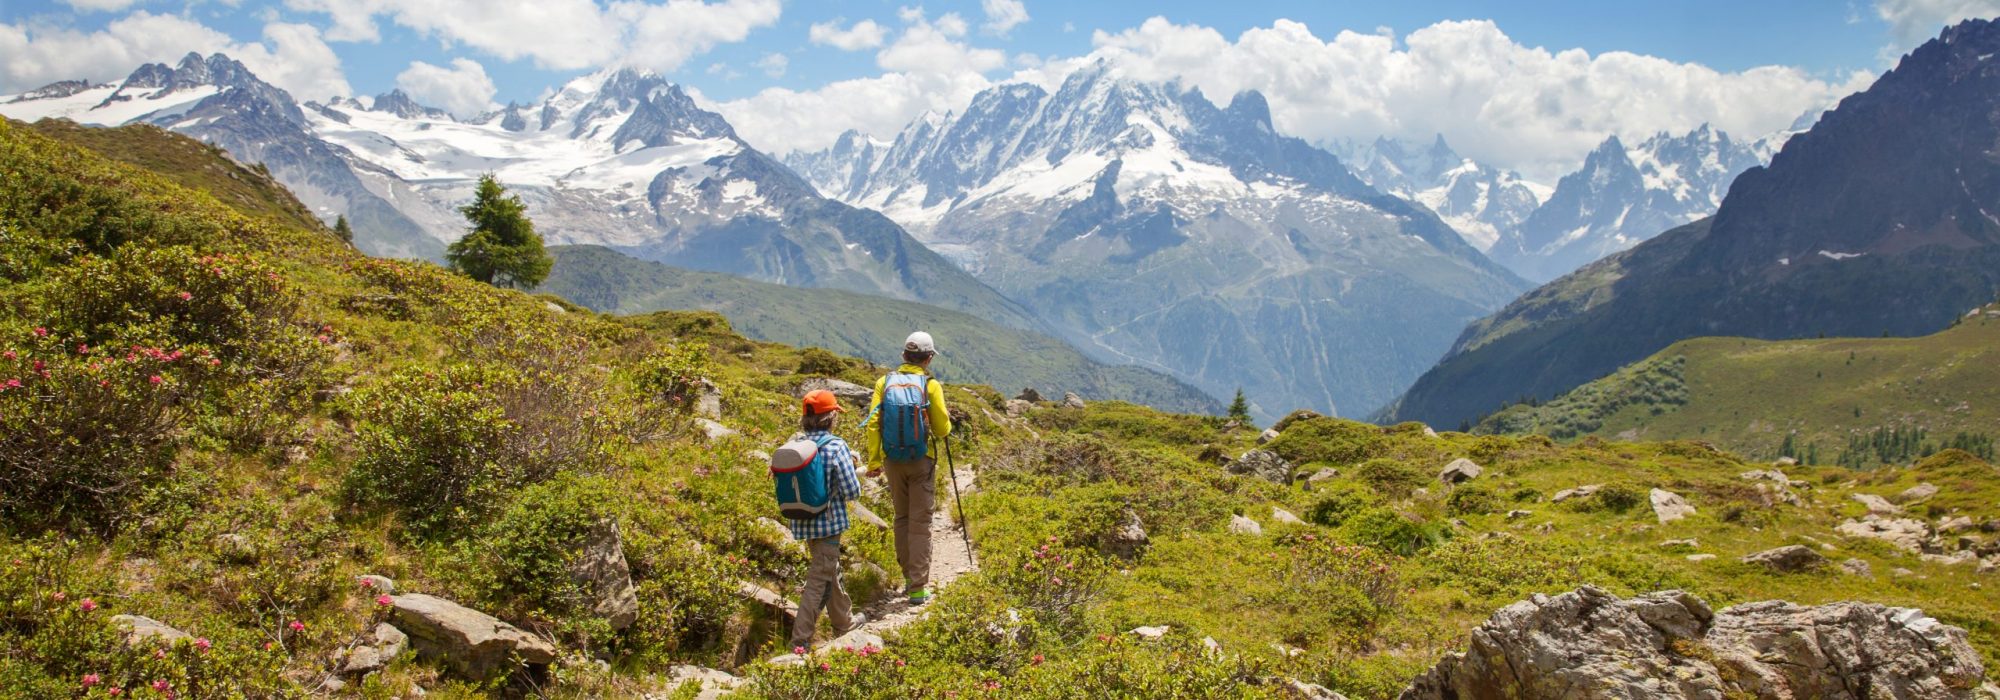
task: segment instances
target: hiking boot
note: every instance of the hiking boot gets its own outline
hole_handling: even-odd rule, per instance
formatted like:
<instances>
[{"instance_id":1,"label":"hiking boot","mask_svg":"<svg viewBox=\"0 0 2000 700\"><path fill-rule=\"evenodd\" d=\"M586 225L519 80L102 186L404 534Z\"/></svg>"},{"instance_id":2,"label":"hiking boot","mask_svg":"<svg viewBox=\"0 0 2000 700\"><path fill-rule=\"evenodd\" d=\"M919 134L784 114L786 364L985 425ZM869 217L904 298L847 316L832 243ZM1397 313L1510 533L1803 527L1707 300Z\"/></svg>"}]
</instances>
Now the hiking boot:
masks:
<instances>
[{"instance_id":1,"label":"hiking boot","mask_svg":"<svg viewBox=\"0 0 2000 700\"><path fill-rule=\"evenodd\" d=\"M844 629L835 630L834 636L838 638L846 635L861 627L868 622L869 618L865 613L857 612L853 612L851 616L850 624Z\"/></svg>"},{"instance_id":2,"label":"hiking boot","mask_svg":"<svg viewBox=\"0 0 2000 700\"><path fill-rule=\"evenodd\" d=\"M914 606L926 604L932 599L933 595L930 589L926 588L922 588L909 593L908 598L910 604Z\"/></svg>"}]
</instances>

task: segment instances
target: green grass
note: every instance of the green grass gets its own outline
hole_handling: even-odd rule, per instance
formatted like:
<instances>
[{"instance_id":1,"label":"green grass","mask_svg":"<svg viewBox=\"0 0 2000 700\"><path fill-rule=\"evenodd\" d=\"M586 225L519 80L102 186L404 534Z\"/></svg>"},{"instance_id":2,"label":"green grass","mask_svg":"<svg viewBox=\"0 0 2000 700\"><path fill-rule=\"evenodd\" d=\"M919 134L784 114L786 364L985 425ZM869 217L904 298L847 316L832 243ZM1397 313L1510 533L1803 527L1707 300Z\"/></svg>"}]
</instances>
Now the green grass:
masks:
<instances>
[{"instance_id":1,"label":"green grass","mask_svg":"<svg viewBox=\"0 0 2000 700\"><path fill-rule=\"evenodd\" d=\"M1682 341L1645 360L1539 406L1515 405L1487 418L1478 426L1482 432L1535 432L1566 438L1585 435L1646 440L1699 439L1757 459L1776 459L1789 434L1793 455L1803 461L1815 454L1820 464L1834 463L1854 436L1870 437L1876 430L1925 429L1928 443L1938 448L1959 432L2000 436L2000 318L1994 305L1944 331L1920 338L1851 338L1775 341L1734 338L1701 338Z\"/></svg>"},{"instance_id":2,"label":"green grass","mask_svg":"<svg viewBox=\"0 0 2000 700\"><path fill-rule=\"evenodd\" d=\"M253 218L267 218L285 226L311 231L330 231L327 225L265 171L234 162L218 147L187 138L169 138L170 134L155 126L138 124L114 128L85 127L66 120L42 120L27 127L47 137L85 148L160 175L183 187L208 192L223 204Z\"/></svg>"},{"instance_id":3,"label":"green grass","mask_svg":"<svg viewBox=\"0 0 2000 700\"><path fill-rule=\"evenodd\" d=\"M759 339L801 347L818 347L891 367L900 361L900 341L912 330L925 329L938 338L943 353L932 369L944 380L992 385L1011 391L1033 386L1046 397L1059 398L1068 390L1088 398L1129 401L1182 412L1220 414L1219 401L1166 375L1137 367L1103 365L1053 337L938 307L839 290L798 288L758 282L723 274L687 270L633 258L599 246L570 246L551 249L557 265L542 290L607 313L635 314L666 309L702 309L721 313L742 333Z\"/></svg>"}]
</instances>

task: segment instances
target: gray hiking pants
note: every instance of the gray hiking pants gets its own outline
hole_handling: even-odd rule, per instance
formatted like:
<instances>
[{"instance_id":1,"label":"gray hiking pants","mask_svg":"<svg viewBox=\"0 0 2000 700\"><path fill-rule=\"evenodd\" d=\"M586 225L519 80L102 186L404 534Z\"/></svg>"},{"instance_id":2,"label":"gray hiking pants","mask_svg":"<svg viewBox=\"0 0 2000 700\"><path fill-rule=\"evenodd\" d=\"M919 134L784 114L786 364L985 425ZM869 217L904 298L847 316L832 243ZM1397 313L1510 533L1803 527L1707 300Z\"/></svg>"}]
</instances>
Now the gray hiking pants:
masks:
<instances>
[{"instance_id":1,"label":"gray hiking pants","mask_svg":"<svg viewBox=\"0 0 2000 700\"><path fill-rule=\"evenodd\" d=\"M809 540L806 544L811 558L790 640L793 647L811 647L819 616L823 607L836 633L845 632L852 624L851 601L842 584L840 563L841 549L839 536Z\"/></svg>"},{"instance_id":2,"label":"gray hiking pants","mask_svg":"<svg viewBox=\"0 0 2000 700\"><path fill-rule=\"evenodd\" d=\"M934 474L936 461L926 457L908 461L884 461L884 468L894 507L893 529L897 559L906 582L906 594L929 586L931 558L931 512L933 508L935 487Z\"/></svg>"}]
</instances>

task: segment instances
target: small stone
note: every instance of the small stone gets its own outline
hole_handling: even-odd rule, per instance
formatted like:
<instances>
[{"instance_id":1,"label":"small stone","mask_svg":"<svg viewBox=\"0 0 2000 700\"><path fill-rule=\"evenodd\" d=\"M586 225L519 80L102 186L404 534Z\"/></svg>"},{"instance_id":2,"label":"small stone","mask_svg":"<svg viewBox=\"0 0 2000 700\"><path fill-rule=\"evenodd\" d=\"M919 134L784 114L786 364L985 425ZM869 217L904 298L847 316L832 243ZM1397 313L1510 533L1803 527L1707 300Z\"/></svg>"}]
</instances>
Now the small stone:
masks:
<instances>
[{"instance_id":1,"label":"small stone","mask_svg":"<svg viewBox=\"0 0 2000 700\"><path fill-rule=\"evenodd\" d=\"M1773 572L1784 573L1794 573L1816 569L1826 562L1825 558L1816 551L1802 545L1789 545L1745 556L1740 559L1743 563L1760 564Z\"/></svg>"},{"instance_id":2,"label":"small stone","mask_svg":"<svg viewBox=\"0 0 2000 700\"><path fill-rule=\"evenodd\" d=\"M1688 555L1684 558L1688 561L1693 562L1701 562L1711 560L1717 558L1717 555L1710 553L1698 553Z\"/></svg>"},{"instance_id":3,"label":"small stone","mask_svg":"<svg viewBox=\"0 0 2000 700\"><path fill-rule=\"evenodd\" d=\"M1440 472L1438 478L1440 482L1449 485L1454 485L1466 482L1476 478L1483 473L1483 468L1469 459L1460 458L1452 461Z\"/></svg>"},{"instance_id":4,"label":"small stone","mask_svg":"<svg viewBox=\"0 0 2000 700\"><path fill-rule=\"evenodd\" d=\"M1229 525L1229 531L1236 534L1256 536L1262 534L1262 528L1257 522L1242 515L1234 515Z\"/></svg>"},{"instance_id":5,"label":"small stone","mask_svg":"<svg viewBox=\"0 0 2000 700\"><path fill-rule=\"evenodd\" d=\"M1694 549L1698 548L1698 540L1689 538L1687 539L1672 539L1661 542L1658 546L1668 549Z\"/></svg>"},{"instance_id":6,"label":"small stone","mask_svg":"<svg viewBox=\"0 0 2000 700\"><path fill-rule=\"evenodd\" d=\"M1798 463L1798 459L1791 457L1781 457L1773 463L1779 466L1796 466Z\"/></svg>"},{"instance_id":7,"label":"small stone","mask_svg":"<svg viewBox=\"0 0 2000 700\"><path fill-rule=\"evenodd\" d=\"M475 680L485 680L505 672L519 662L533 669L546 667L557 659L556 649L543 639L486 614L443 599L421 594L407 594L393 597L395 627L408 634L412 647L425 656L441 659L456 672Z\"/></svg>"},{"instance_id":8,"label":"small stone","mask_svg":"<svg viewBox=\"0 0 2000 700\"><path fill-rule=\"evenodd\" d=\"M1532 511L1520 509L1510 510L1506 515L1506 520L1516 520L1526 518L1532 516Z\"/></svg>"},{"instance_id":9,"label":"small stone","mask_svg":"<svg viewBox=\"0 0 2000 700\"><path fill-rule=\"evenodd\" d=\"M1553 495L1550 502L1561 502L1572 499L1581 499L1590 497L1603 488L1603 484L1590 484L1560 491Z\"/></svg>"},{"instance_id":10,"label":"small stone","mask_svg":"<svg viewBox=\"0 0 2000 700\"><path fill-rule=\"evenodd\" d=\"M1331 468L1322 468L1311 475L1306 481L1307 488L1310 489L1324 482L1339 477L1338 470Z\"/></svg>"},{"instance_id":11,"label":"small stone","mask_svg":"<svg viewBox=\"0 0 2000 700\"><path fill-rule=\"evenodd\" d=\"M1899 578L1913 576L1914 572L1906 568L1898 567L1891 570L1891 576Z\"/></svg>"},{"instance_id":12,"label":"small stone","mask_svg":"<svg viewBox=\"0 0 2000 700\"><path fill-rule=\"evenodd\" d=\"M256 556L256 549L248 537L234 533L224 533L216 536L214 540L216 551L229 560L241 562L254 560Z\"/></svg>"},{"instance_id":13,"label":"small stone","mask_svg":"<svg viewBox=\"0 0 2000 700\"><path fill-rule=\"evenodd\" d=\"M1064 408L1078 409L1082 409L1086 407L1086 403L1080 396L1073 392L1066 392L1063 402Z\"/></svg>"},{"instance_id":14,"label":"small stone","mask_svg":"<svg viewBox=\"0 0 2000 700\"><path fill-rule=\"evenodd\" d=\"M1257 444L1261 445L1266 444L1280 437L1280 433L1274 429L1267 429L1260 434L1257 440Z\"/></svg>"},{"instance_id":15,"label":"small stone","mask_svg":"<svg viewBox=\"0 0 2000 700\"><path fill-rule=\"evenodd\" d=\"M377 595L386 594L394 594L396 589L395 581L387 577L373 574L358 576L358 581L364 583L369 592Z\"/></svg>"},{"instance_id":16,"label":"small stone","mask_svg":"<svg viewBox=\"0 0 2000 700\"><path fill-rule=\"evenodd\" d=\"M190 638L188 634L154 619L136 615L122 614L111 617L113 625L124 630L126 646L138 646L147 642L156 640L163 645L169 645L178 640Z\"/></svg>"},{"instance_id":17,"label":"small stone","mask_svg":"<svg viewBox=\"0 0 2000 700\"><path fill-rule=\"evenodd\" d=\"M1974 525L1970 517L1963 516L1942 519L1937 528L1938 532L1946 534L1955 534L1972 530Z\"/></svg>"},{"instance_id":18,"label":"small stone","mask_svg":"<svg viewBox=\"0 0 2000 700\"><path fill-rule=\"evenodd\" d=\"M1218 641L1211 637L1205 637L1201 640L1205 654L1211 658L1219 657L1222 652L1222 648Z\"/></svg>"},{"instance_id":19,"label":"small stone","mask_svg":"<svg viewBox=\"0 0 2000 700\"><path fill-rule=\"evenodd\" d=\"M1286 485L1291 483L1294 466L1274 452L1266 450L1253 450L1245 453L1236 460L1228 464L1225 468L1229 473L1252 476L1281 485Z\"/></svg>"},{"instance_id":20,"label":"small stone","mask_svg":"<svg viewBox=\"0 0 2000 700\"><path fill-rule=\"evenodd\" d=\"M1849 558L1841 563L1841 568L1844 573L1855 576L1868 577L1872 577L1872 566L1866 561L1855 558Z\"/></svg>"},{"instance_id":21,"label":"small stone","mask_svg":"<svg viewBox=\"0 0 2000 700\"><path fill-rule=\"evenodd\" d=\"M1304 525L1304 521L1294 514L1282 508L1277 507L1273 507L1272 519L1279 523L1298 525Z\"/></svg>"},{"instance_id":22,"label":"small stone","mask_svg":"<svg viewBox=\"0 0 2000 700\"><path fill-rule=\"evenodd\" d=\"M1020 401L1031 404L1039 403L1044 400L1038 391L1033 387L1023 388L1021 393L1014 399Z\"/></svg>"},{"instance_id":23,"label":"small stone","mask_svg":"<svg viewBox=\"0 0 2000 700\"><path fill-rule=\"evenodd\" d=\"M1682 519L1697 512L1695 508L1679 495L1662 489L1655 488L1650 491L1650 498L1653 509L1660 525Z\"/></svg>"},{"instance_id":24,"label":"small stone","mask_svg":"<svg viewBox=\"0 0 2000 700\"><path fill-rule=\"evenodd\" d=\"M1123 513L1119 528L1107 538L1105 545L1106 554L1128 560L1137 558L1145 549L1149 542L1149 537L1137 513L1129 510Z\"/></svg>"},{"instance_id":25,"label":"small stone","mask_svg":"<svg viewBox=\"0 0 2000 700\"><path fill-rule=\"evenodd\" d=\"M1155 641L1163 638L1171 631L1171 627L1167 626L1143 626L1131 630L1130 633L1142 639L1149 641Z\"/></svg>"},{"instance_id":26,"label":"small stone","mask_svg":"<svg viewBox=\"0 0 2000 700\"><path fill-rule=\"evenodd\" d=\"M1011 399L1004 402L1004 409L1009 416L1017 418L1025 414L1033 408L1034 404L1028 401L1017 399Z\"/></svg>"},{"instance_id":27,"label":"small stone","mask_svg":"<svg viewBox=\"0 0 2000 700\"><path fill-rule=\"evenodd\" d=\"M737 435L739 432L709 418L697 418L695 421L705 437L710 441L717 441Z\"/></svg>"}]
</instances>

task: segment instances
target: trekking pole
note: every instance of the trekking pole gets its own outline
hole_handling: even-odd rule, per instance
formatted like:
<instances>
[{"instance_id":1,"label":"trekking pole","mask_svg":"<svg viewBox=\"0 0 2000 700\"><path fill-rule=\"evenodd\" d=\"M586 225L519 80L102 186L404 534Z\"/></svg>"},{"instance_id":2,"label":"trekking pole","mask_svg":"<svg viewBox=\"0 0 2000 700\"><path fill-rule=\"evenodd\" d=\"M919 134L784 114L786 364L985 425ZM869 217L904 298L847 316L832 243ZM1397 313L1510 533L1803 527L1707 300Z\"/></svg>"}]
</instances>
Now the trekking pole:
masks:
<instances>
[{"instance_id":1,"label":"trekking pole","mask_svg":"<svg viewBox=\"0 0 2000 700\"><path fill-rule=\"evenodd\" d=\"M965 514L962 497L957 482L955 464L951 450L951 440L948 436L943 439L945 455L953 493L954 501L958 511L962 538L966 546L968 559L973 566L977 567L976 554L969 536L970 521Z\"/></svg>"}]
</instances>

